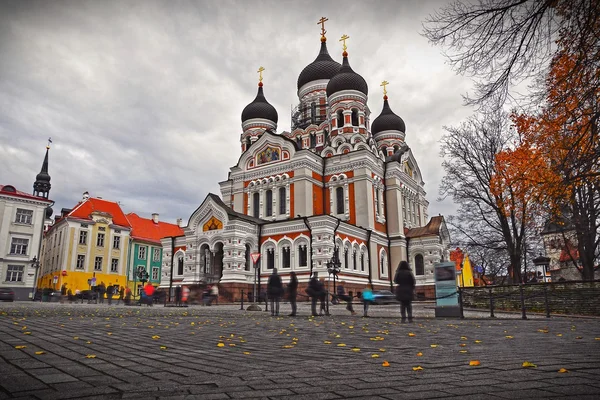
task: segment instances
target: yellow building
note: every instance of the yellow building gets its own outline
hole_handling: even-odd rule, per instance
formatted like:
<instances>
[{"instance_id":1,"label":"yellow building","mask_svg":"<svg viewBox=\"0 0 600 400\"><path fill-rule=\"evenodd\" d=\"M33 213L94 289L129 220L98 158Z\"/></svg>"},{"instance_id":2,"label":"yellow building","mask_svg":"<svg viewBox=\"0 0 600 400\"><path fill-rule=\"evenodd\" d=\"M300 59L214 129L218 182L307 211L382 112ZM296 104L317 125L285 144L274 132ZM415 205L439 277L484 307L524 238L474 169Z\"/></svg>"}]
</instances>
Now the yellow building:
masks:
<instances>
[{"instance_id":1,"label":"yellow building","mask_svg":"<svg viewBox=\"0 0 600 400\"><path fill-rule=\"evenodd\" d=\"M56 217L55 223L46 231L43 243L41 267L37 285L38 289L51 288L58 291L65 283L74 295L77 290L88 290L95 281L96 286L102 283L107 287L113 285L126 286L127 282L126 274L127 258L131 228L128 220L118 204L114 202L92 197L86 192L82 200L72 209L63 209L60 216Z\"/></svg>"}]
</instances>

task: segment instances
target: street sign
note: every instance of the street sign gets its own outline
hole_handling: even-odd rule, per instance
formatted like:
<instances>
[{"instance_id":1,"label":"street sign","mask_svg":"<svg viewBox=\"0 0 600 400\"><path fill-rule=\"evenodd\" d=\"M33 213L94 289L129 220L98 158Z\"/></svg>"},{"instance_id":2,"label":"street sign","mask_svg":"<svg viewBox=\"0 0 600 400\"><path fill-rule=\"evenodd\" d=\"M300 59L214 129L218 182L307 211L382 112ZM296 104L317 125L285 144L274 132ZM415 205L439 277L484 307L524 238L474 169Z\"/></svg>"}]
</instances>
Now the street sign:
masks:
<instances>
[{"instance_id":1,"label":"street sign","mask_svg":"<svg viewBox=\"0 0 600 400\"><path fill-rule=\"evenodd\" d=\"M59 277L55 275L54 277L53 275L53 282L54 284L58 283L58 281Z\"/></svg>"},{"instance_id":2,"label":"street sign","mask_svg":"<svg viewBox=\"0 0 600 400\"><path fill-rule=\"evenodd\" d=\"M251 253L251 258L254 264L256 264L260 258L261 254L262 253Z\"/></svg>"}]
</instances>

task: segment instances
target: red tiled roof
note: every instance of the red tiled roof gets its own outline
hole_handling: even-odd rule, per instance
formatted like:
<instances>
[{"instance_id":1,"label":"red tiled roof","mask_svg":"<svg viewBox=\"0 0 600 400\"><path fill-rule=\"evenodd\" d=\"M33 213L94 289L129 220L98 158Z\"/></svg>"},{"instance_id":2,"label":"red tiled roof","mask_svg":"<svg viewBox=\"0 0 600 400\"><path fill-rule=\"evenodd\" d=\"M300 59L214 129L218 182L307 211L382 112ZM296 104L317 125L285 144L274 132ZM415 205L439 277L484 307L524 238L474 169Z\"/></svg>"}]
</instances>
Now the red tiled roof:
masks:
<instances>
[{"instance_id":1,"label":"red tiled roof","mask_svg":"<svg viewBox=\"0 0 600 400\"><path fill-rule=\"evenodd\" d=\"M409 229L404 235L408 238L413 238L434 235L440 235L440 228L443 221L443 216L433 216L426 226L421 227Z\"/></svg>"},{"instance_id":2,"label":"red tiled roof","mask_svg":"<svg viewBox=\"0 0 600 400\"><path fill-rule=\"evenodd\" d=\"M131 226L127 218L118 203L96 198L91 198L79 203L68 215L68 217L73 217L83 219L91 219L91 214L94 212L103 212L111 215L113 224L125 227L129 227Z\"/></svg>"},{"instance_id":3,"label":"red tiled roof","mask_svg":"<svg viewBox=\"0 0 600 400\"><path fill-rule=\"evenodd\" d=\"M161 238L172 236L180 236L184 235L183 229L177 225L160 221L156 223L151 219L143 218L134 213L131 213L126 215L132 227L131 237L134 239L150 241L160 243Z\"/></svg>"},{"instance_id":4,"label":"red tiled roof","mask_svg":"<svg viewBox=\"0 0 600 400\"><path fill-rule=\"evenodd\" d=\"M14 186L10 185L0 185L0 192L5 195L8 195L23 198L41 201L49 203L52 203L52 200L46 199L42 197L35 196L31 194L17 190ZM11 190L14 189L14 191Z\"/></svg>"}]
</instances>

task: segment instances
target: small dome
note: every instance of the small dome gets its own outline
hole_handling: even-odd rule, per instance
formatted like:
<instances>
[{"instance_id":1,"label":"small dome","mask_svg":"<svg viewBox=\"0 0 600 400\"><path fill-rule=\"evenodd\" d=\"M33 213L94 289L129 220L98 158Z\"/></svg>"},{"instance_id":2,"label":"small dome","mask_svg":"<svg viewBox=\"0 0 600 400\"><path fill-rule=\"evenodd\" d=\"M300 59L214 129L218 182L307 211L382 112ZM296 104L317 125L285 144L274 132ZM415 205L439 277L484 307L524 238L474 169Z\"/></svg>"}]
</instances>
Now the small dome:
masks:
<instances>
[{"instance_id":1,"label":"small dome","mask_svg":"<svg viewBox=\"0 0 600 400\"><path fill-rule=\"evenodd\" d=\"M257 95L255 99L243 109L241 117L243 123L248 120L257 118L270 120L276 124L278 120L278 115L276 110L266 99L264 95L263 90L262 83L260 83Z\"/></svg>"},{"instance_id":2,"label":"small dome","mask_svg":"<svg viewBox=\"0 0 600 400\"><path fill-rule=\"evenodd\" d=\"M42 171L36 175L36 181L40 181L49 182L51 179L50 175L46 172Z\"/></svg>"},{"instance_id":3,"label":"small dome","mask_svg":"<svg viewBox=\"0 0 600 400\"><path fill-rule=\"evenodd\" d=\"M53 209L49 206L45 209L45 215L46 219L50 219L52 217L53 213Z\"/></svg>"},{"instance_id":4,"label":"small dome","mask_svg":"<svg viewBox=\"0 0 600 400\"><path fill-rule=\"evenodd\" d=\"M347 56L344 56L342 65L337 74L332 78L330 80L327 86L326 92L328 97L337 92L344 90L356 90L361 92L366 95L368 95L368 86L363 77L353 71L349 64Z\"/></svg>"},{"instance_id":5,"label":"small dome","mask_svg":"<svg viewBox=\"0 0 600 400\"><path fill-rule=\"evenodd\" d=\"M339 70L341 66L338 62L334 61L329 54L327 49L326 42L322 40L320 51L316 59L310 64L303 69L298 78L297 85L298 90L307 83L318 80L325 79L331 79Z\"/></svg>"},{"instance_id":6,"label":"small dome","mask_svg":"<svg viewBox=\"0 0 600 400\"><path fill-rule=\"evenodd\" d=\"M381 114L372 122L371 127L371 131L374 136L381 132L389 130L402 131L400 132L405 133L405 124L401 117L400 117L393 112L389 106L387 95L384 100L383 108Z\"/></svg>"}]
</instances>

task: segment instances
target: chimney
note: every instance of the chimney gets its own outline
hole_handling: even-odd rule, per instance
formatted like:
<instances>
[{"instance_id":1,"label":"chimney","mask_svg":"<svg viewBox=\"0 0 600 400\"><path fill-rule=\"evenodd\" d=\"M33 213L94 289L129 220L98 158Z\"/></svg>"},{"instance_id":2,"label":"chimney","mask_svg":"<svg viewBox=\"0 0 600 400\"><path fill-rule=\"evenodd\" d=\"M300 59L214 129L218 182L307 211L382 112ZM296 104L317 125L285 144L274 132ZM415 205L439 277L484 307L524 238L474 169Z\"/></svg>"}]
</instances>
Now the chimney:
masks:
<instances>
[{"instance_id":1,"label":"chimney","mask_svg":"<svg viewBox=\"0 0 600 400\"><path fill-rule=\"evenodd\" d=\"M159 221L159 214L157 213L152 213L152 220L156 225Z\"/></svg>"},{"instance_id":2,"label":"chimney","mask_svg":"<svg viewBox=\"0 0 600 400\"><path fill-rule=\"evenodd\" d=\"M182 218L177 218L176 223L178 227L181 227L182 225Z\"/></svg>"}]
</instances>

